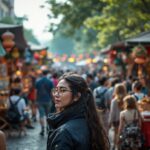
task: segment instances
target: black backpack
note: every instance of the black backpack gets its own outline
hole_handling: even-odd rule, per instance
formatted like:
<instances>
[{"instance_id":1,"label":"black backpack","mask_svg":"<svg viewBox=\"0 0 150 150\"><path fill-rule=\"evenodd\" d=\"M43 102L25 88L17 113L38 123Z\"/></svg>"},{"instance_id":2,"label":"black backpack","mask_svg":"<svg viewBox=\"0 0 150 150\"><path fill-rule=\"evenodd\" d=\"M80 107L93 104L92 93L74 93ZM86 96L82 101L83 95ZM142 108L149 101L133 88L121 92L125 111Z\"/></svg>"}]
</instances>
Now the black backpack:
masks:
<instances>
[{"instance_id":1,"label":"black backpack","mask_svg":"<svg viewBox=\"0 0 150 150\"><path fill-rule=\"evenodd\" d=\"M9 122L13 123L17 123L20 122L21 114L20 114L17 106L18 102L22 99L21 98L20 96L19 99L14 103L12 102L10 98L9 97L10 106L8 110L7 111L6 116Z\"/></svg>"},{"instance_id":2,"label":"black backpack","mask_svg":"<svg viewBox=\"0 0 150 150\"><path fill-rule=\"evenodd\" d=\"M120 149L122 150L131 149L129 150L139 149L143 148L144 142L145 141L144 138L143 133L142 135L141 128L140 129L139 124L137 120L135 120L136 111L135 111L134 116L134 118L133 122L126 125L125 126L120 136Z\"/></svg>"},{"instance_id":3,"label":"black backpack","mask_svg":"<svg viewBox=\"0 0 150 150\"><path fill-rule=\"evenodd\" d=\"M105 110L107 107L106 99L105 98L105 94L107 90L108 89L104 89L102 93L101 91L98 87L96 90L96 106L100 109Z\"/></svg>"}]
</instances>

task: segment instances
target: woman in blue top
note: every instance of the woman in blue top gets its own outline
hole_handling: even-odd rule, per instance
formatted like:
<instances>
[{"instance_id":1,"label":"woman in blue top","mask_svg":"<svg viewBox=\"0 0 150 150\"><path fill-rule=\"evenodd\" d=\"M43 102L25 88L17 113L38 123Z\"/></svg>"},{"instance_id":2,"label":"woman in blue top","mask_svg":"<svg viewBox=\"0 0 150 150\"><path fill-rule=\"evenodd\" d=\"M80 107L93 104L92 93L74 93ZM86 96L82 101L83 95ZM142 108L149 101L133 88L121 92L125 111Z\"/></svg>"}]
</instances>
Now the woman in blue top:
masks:
<instances>
[{"instance_id":1,"label":"woman in blue top","mask_svg":"<svg viewBox=\"0 0 150 150\"><path fill-rule=\"evenodd\" d=\"M47 119L49 124L51 128L48 135L47 146L47 150L109 150L109 143L108 139L97 114L93 96L91 91L88 87L85 80L80 76L76 74L72 73L67 73L62 76L59 81L58 84L52 93L54 97L54 101L57 112L53 114L49 114L48 119Z\"/></svg>"}]
</instances>

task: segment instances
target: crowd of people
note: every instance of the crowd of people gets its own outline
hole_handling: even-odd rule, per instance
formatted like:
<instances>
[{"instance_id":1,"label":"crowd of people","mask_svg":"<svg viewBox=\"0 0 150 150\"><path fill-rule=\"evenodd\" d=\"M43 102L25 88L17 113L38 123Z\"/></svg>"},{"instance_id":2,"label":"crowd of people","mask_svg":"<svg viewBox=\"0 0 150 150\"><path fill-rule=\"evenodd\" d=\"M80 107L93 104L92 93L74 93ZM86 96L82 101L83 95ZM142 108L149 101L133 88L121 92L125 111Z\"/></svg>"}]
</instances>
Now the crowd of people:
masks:
<instances>
[{"instance_id":1,"label":"crowd of people","mask_svg":"<svg viewBox=\"0 0 150 150\"><path fill-rule=\"evenodd\" d=\"M17 105L19 112L21 116L18 122L20 129L26 133L26 127L34 129L32 122L39 120L41 129L38 133L42 136L48 135L47 142L47 150L52 150L56 149L60 150L64 149L65 150L73 149L80 150L98 150L102 149L105 150L116 149L127 150L130 148L136 150L146 148L150 148L150 135L147 134L147 126L144 121L150 121L150 118L144 118L146 113L150 115L150 111L149 89L147 85L146 79L143 75L139 78L130 76L128 79L122 79L119 75L108 76L98 72L70 72L69 70L65 72L61 71L50 71L48 67L42 66L40 72L32 70L28 75L31 79L31 85L29 91L24 91L23 87L21 78L17 77L11 81L13 82L18 82L19 86L11 89L7 107L10 107L10 100L14 103L20 99ZM123 145L124 137L123 132L125 127L135 121L140 129L144 139L140 147L128 147ZM112 128L114 132L113 142L110 146L109 137L109 132ZM37 118L37 113L39 113L39 118Z\"/></svg>"}]
</instances>

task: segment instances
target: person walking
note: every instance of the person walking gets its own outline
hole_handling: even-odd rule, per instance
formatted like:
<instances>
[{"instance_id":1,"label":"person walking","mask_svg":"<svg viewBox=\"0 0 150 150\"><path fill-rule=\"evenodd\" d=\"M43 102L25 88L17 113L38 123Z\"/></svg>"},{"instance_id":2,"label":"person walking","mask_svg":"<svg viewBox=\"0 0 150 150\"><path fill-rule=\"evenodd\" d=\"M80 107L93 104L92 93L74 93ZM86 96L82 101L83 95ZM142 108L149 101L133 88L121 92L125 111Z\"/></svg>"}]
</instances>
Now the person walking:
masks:
<instances>
[{"instance_id":1,"label":"person walking","mask_svg":"<svg viewBox=\"0 0 150 150\"><path fill-rule=\"evenodd\" d=\"M106 93L108 89L108 83L109 85L108 77L104 76L102 76L99 80L99 85L98 87L94 89L93 94L95 102L97 107L97 111L99 112L99 117L101 118L103 125L105 128L106 132L108 132L108 125L109 109L109 103L106 97Z\"/></svg>"},{"instance_id":2,"label":"person walking","mask_svg":"<svg viewBox=\"0 0 150 150\"><path fill-rule=\"evenodd\" d=\"M142 135L141 130L142 119L138 109L137 106L137 102L134 96L132 95L128 95L123 99L124 103L124 110L120 112L120 120L118 132L118 143L121 150L139 150L143 148L143 139Z\"/></svg>"},{"instance_id":3,"label":"person walking","mask_svg":"<svg viewBox=\"0 0 150 150\"><path fill-rule=\"evenodd\" d=\"M52 99L51 92L54 86L51 80L47 78L48 71L47 68L43 68L45 69L42 69L42 77L41 77L36 81L35 86L36 92L35 90L36 94L36 99L39 112L40 122L41 128L40 135L43 136L44 136L46 124L45 123L46 121L45 116L47 116L50 111L52 101L51 101Z\"/></svg>"},{"instance_id":4,"label":"person walking","mask_svg":"<svg viewBox=\"0 0 150 150\"><path fill-rule=\"evenodd\" d=\"M133 93L132 94L135 98L137 101L143 100L141 99L147 96L146 94L145 96L145 94L141 92L142 88L142 86L141 82L137 80L138 81L133 82L132 87Z\"/></svg>"},{"instance_id":5,"label":"person walking","mask_svg":"<svg viewBox=\"0 0 150 150\"><path fill-rule=\"evenodd\" d=\"M57 85L53 92L54 101L57 112L52 114L49 114L47 120L50 127L53 129L49 131L47 142L47 150L55 150L53 149L62 150L101 150L99 149L105 150L109 150L109 143L108 138L104 130L97 113L93 95L86 82L80 75L73 73L69 72L61 76Z\"/></svg>"},{"instance_id":6,"label":"person walking","mask_svg":"<svg viewBox=\"0 0 150 150\"><path fill-rule=\"evenodd\" d=\"M113 127L114 131L113 144L113 148L111 149L115 150L116 147L118 147L117 144L118 129L119 125L120 113L123 109L123 99L126 95L127 94L126 89L127 88L123 85L125 84L119 83L115 85L114 92L114 97L111 102L110 108L109 119L109 128L112 127Z\"/></svg>"}]
</instances>

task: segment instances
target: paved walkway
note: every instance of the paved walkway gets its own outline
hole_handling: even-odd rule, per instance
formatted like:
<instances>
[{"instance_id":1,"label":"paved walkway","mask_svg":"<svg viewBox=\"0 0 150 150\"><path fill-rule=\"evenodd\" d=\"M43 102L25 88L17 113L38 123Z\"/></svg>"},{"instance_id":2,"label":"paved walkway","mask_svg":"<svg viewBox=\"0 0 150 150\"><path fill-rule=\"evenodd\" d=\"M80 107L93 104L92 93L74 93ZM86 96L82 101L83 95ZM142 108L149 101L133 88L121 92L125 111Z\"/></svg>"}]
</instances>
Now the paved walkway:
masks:
<instances>
[{"instance_id":1,"label":"paved walkway","mask_svg":"<svg viewBox=\"0 0 150 150\"><path fill-rule=\"evenodd\" d=\"M27 135L25 136L17 137L19 136L15 134L10 137L9 137L6 139L7 143L7 150L46 150L47 135L46 135L43 137L39 135L40 130L40 126L38 122L33 124L35 128L36 129L27 129Z\"/></svg>"},{"instance_id":2,"label":"paved walkway","mask_svg":"<svg viewBox=\"0 0 150 150\"><path fill-rule=\"evenodd\" d=\"M47 135L46 135L43 137L39 135L40 130L40 126L38 122L33 124L35 128L36 129L27 129L27 136L18 137L18 135L16 135L16 134L11 137L8 137L7 140L7 150L46 150ZM113 132L111 129L109 133L110 139L110 143L112 143L112 140Z\"/></svg>"}]
</instances>

